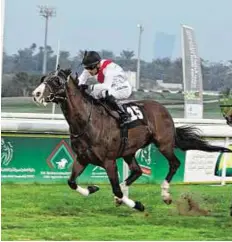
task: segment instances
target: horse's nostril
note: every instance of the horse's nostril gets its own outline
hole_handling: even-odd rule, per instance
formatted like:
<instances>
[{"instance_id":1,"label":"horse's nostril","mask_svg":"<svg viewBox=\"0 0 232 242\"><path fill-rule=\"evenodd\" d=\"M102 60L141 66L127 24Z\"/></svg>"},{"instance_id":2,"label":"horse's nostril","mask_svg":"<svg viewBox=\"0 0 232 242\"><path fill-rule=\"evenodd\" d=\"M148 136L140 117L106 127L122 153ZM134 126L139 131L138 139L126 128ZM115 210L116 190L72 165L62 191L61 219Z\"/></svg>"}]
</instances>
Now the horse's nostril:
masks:
<instances>
[{"instance_id":1,"label":"horse's nostril","mask_svg":"<svg viewBox=\"0 0 232 242\"><path fill-rule=\"evenodd\" d=\"M41 94L41 92L37 92L36 95L36 97L39 97Z\"/></svg>"}]
</instances>

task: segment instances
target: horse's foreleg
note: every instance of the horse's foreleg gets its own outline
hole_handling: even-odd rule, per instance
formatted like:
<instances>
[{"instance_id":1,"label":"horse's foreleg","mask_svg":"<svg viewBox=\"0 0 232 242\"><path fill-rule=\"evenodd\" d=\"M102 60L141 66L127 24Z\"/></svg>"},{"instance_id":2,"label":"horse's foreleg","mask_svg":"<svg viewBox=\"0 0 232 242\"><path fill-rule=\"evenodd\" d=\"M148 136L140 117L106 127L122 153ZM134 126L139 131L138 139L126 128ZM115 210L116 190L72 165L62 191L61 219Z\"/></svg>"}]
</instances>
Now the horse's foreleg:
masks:
<instances>
[{"instance_id":1,"label":"horse's foreleg","mask_svg":"<svg viewBox=\"0 0 232 242\"><path fill-rule=\"evenodd\" d=\"M71 189L75 190L81 194L85 196L87 196L92 193L94 193L99 190L99 187L95 186L89 186L86 188L82 188L81 186L77 185L76 180L77 177L80 176L87 166L88 165L83 165L78 162L75 160L73 164L72 171L69 180L68 179L68 184Z\"/></svg>"},{"instance_id":2,"label":"horse's foreleg","mask_svg":"<svg viewBox=\"0 0 232 242\"><path fill-rule=\"evenodd\" d=\"M136 160L134 155L130 155L130 156L123 157L124 160L127 164L130 170L130 175L126 178L124 182L120 184L120 186L122 190L127 189L128 185L129 186L142 175L142 171ZM122 203L122 201L116 197L115 196L115 201L117 206L121 205Z\"/></svg>"},{"instance_id":3,"label":"horse's foreleg","mask_svg":"<svg viewBox=\"0 0 232 242\"><path fill-rule=\"evenodd\" d=\"M169 171L164 181L161 186L161 193L163 200L166 204L171 204L172 200L171 196L169 192L169 187L170 187L169 183L170 183L173 177L180 165L180 162L174 153L174 149L170 147L166 147L166 149L163 148L165 147L160 147L160 150L162 154L166 157L169 163Z\"/></svg>"},{"instance_id":4,"label":"horse's foreleg","mask_svg":"<svg viewBox=\"0 0 232 242\"><path fill-rule=\"evenodd\" d=\"M105 164L105 169L109 178L112 188L112 190L115 196L118 198L125 204L129 207L136 209L140 211L144 211L144 207L143 204L137 201L134 201L128 198L127 196L123 195L121 188L119 184L118 171L117 166L115 161L106 161Z\"/></svg>"}]
</instances>

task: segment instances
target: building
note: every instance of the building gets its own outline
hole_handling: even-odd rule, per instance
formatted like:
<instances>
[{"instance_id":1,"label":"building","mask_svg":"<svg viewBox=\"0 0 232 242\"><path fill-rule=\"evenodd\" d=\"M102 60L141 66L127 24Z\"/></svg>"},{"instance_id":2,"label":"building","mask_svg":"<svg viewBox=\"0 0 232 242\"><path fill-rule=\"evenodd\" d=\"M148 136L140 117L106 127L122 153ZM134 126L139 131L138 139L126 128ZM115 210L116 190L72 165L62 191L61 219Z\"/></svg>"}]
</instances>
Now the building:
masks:
<instances>
[{"instance_id":1,"label":"building","mask_svg":"<svg viewBox=\"0 0 232 242\"><path fill-rule=\"evenodd\" d=\"M155 36L154 51L154 59L156 59L161 58L159 59L166 58L171 58L172 56L175 45L175 40L176 36L174 35L162 32L157 32Z\"/></svg>"}]
</instances>

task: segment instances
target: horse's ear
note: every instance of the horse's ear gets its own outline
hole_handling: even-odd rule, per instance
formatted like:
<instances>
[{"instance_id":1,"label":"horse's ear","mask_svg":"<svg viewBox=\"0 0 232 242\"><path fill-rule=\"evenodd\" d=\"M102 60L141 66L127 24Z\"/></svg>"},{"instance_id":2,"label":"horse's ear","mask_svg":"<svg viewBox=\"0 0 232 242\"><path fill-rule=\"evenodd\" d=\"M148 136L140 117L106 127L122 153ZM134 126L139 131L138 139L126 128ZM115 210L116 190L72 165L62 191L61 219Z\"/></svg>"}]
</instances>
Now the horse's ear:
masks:
<instances>
[{"instance_id":1,"label":"horse's ear","mask_svg":"<svg viewBox=\"0 0 232 242\"><path fill-rule=\"evenodd\" d=\"M72 72L71 68L67 68L69 69L65 69L64 72L68 77Z\"/></svg>"},{"instance_id":2,"label":"horse's ear","mask_svg":"<svg viewBox=\"0 0 232 242\"><path fill-rule=\"evenodd\" d=\"M46 76L45 75L40 78L40 83L43 83Z\"/></svg>"},{"instance_id":3,"label":"horse's ear","mask_svg":"<svg viewBox=\"0 0 232 242\"><path fill-rule=\"evenodd\" d=\"M86 49L84 52L84 56L82 57L86 57L88 53L88 51Z\"/></svg>"},{"instance_id":4,"label":"horse's ear","mask_svg":"<svg viewBox=\"0 0 232 242\"><path fill-rule=\"evenodd\" d=\"M55 75L57 76L59 72L61 69L60 70L60 65L58 64L56 68Z\"/></svg>"}]
</instances>

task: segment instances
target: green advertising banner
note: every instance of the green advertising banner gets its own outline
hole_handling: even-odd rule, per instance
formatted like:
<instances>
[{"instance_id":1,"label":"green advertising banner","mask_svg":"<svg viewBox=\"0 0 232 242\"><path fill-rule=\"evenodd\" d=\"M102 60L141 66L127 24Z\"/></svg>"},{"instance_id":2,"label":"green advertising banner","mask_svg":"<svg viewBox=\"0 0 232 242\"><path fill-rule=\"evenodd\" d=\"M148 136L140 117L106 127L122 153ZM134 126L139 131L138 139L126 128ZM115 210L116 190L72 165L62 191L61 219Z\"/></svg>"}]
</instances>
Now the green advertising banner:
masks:
<instances>
[{"instance_id":1,"label":"green advertising banner","mask_svg":"<svg viewBox=\"0 0 232 242\"><path fill-rule=\"evenodd\" d=\"M33 182L43 183L66 182L70 174L75 155L71 149L68 136L39 134L12 134L2 133L1 140L1 172L2 182L28 183ZM158 183L162 182L167 174L169 167L168 161L163 156L154 145L149 145L147 148L141 149L136 153L136 157L142 169L143 174L136 183ZM78 183L109 183L108 178L104 169L90 164L78 179ZM173 182L183 182L185 153L176 150L177 155L181 161L181 166L174 178ZM123 182L123 159L119 159L117 162L120 181Z\"/></svg>"}]
</instances>

